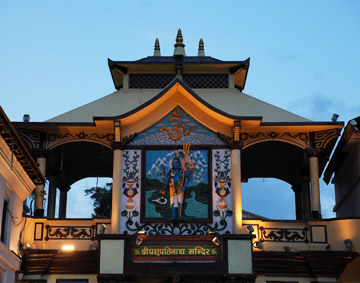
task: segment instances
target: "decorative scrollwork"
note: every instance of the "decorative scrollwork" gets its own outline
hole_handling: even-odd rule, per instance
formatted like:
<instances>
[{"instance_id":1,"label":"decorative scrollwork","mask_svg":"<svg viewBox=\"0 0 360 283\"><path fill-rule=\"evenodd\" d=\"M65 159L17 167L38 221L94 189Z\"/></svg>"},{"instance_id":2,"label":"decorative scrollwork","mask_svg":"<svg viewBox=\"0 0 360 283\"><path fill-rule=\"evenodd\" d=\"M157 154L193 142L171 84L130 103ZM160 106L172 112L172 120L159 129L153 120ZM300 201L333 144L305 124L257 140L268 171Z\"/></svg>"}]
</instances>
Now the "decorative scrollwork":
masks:
<instances>
[{"instance_id":1,"label":"decorative scrollwork","mask_svg":"<svg viewBox=\"0 0 360 283\"><path fill-rule=\"evenodd\" d=\"M51 240L63 239L82 240L89 240L94 241L95 237L96 230L94 225L92 226L53 226L47 225L46 228L46 235L45 239L46 241Z\"/></svg>"},{"instance_id":2,"label":"decorative scrollwork","mask_svg":"<svg viewBox=\"0 0 360 283\"><path fill-rule=\"evenodd\" d=\"M288 242L302 242L307 243L309 242L307 234L308 234L308 228L306 227L302 228L304 229L288 228L265 228L261 226L260 228L261 238L260 236L260 241Z\"/></svg>"},{"instance_id":3,"label":"decorative scrollwork","mask_svg":"<svg viewBox=\"0 0 360 283\"><path fill-rule=\"evenodd\" d=\"M40 149L41 145L41 134L38 132L31 131L26 129L19 129L18 132L20 136L30 144L31 144L31 148L36 149Z\"/></svg>"},{"instance_id":4,"label":"decorative scrollwork","mask_svg":"<svg viewBox=\"0 0 360 283\"><path fill-rule=\"evenodd\" d=\"M110 142L113 141L114 137L114 135L112 134L100 135L96 133L94 133L88 134L84 132L79 132L81 133L74 134L68 133L61 135L53 134L49 134L47 139L47 143L49 144L52 142L53 142L58 139L65 139L69 138L76 139L91 139L100 140L105 139Z\"/></svg>"},{"instance_id":5,"label":"decorative scrollwork","mask_svg":"<svg viewBox=\"0 0 360 283\"><path fill-rule=\"evenodd\" d=\"M315 148L325 148L329 142L333 139L338 137L340 133L340 130L338 129L330 129L332 130L328 130L317 132L316 131L313 135L313 140Z\"/></svg>"},{"instance_id":6,"label":"decorative scrollwork","mask_svg":"<svg viewBox=\"0 0 360 283\"><path fill-rule=\"evenodd\" d=\"M244 142L244 146L246 146L254 142L262 140L277 139L294 142L301 145L306 146L310 145L309 144L309 137L307 133L295 133L285 132L286 133L271 132L265 133L261 132L257 132L259 133L241 133L240 136L240 140Z\"/></svg>"},{"instance_id":7,"label":"decorative scrollwork","mask_svg":"<svg viewBox=\"0 0 360 283\"><path fill-rule=\"evenodd\" d=\"M138 216L139 213L136 211L128 211L124 210L121 214L123 217L127 217L125 234L131 233L135 233L139 231L145 231L149 235L206 235L210 231L216 232L231 233L226 230L228 224L225 217L231 217L233 211L227 210L225 214L221 214L219 210L214 211L214 217L220 217L220 221L213 223L213 225L202 223L197 224L193 223L185 223L181 224L176 222L173 223L141 224L140 225L138 221L134 221L133 218Z\"/></svg>"}]
</instances>

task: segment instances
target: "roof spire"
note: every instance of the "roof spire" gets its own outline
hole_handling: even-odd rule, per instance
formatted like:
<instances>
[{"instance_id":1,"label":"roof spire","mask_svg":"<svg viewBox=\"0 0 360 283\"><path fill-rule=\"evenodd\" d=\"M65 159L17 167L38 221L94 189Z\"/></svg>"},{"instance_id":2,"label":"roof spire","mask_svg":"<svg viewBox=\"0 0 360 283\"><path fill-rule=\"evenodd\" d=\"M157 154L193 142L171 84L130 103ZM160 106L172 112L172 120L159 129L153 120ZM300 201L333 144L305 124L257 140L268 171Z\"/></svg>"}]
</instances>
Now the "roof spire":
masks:
<instances>
[{"instance_id":1,"label":"roof spire","mask_svg":"<svg viewBox=\"0 0 360 283\"><path fill-rule=\"evenodd\" d=\"M183 39L181 29L179 28L176 39L176 43L174 45L175 49L174 50L174 55L181 55L186 56L184 46L185 48L185 44L183 44Z\"/></svg>"},{"instance_id":2,"label":"roof spire","mask_svg":"<svg viewBox=\"0 0 360 283\"><path fill-rule=\"evenodd\" d=\"M155 41L154 52L154 56L161 56L160 47L159 41L157 37Z\"/></svg>"},{"instance_id":3,"label":"roof spire","mask_svg":"<svg viewBox=\"0 0 360 283\"><path fill-rule=\"evenodd\" d=\"M202 37L199 42L198 55L199 56L205 56L204 47L204 43Z\"/></svg>"}]
</instances>

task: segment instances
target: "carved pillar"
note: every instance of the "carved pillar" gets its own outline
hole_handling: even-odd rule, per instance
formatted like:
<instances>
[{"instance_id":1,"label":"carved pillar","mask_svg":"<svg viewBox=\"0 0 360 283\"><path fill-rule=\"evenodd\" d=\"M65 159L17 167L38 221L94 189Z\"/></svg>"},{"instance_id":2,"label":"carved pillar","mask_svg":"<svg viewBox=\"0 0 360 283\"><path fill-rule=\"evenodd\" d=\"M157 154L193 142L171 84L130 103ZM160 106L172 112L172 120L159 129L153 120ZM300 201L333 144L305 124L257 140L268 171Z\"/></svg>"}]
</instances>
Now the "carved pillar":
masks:
<instances>
[{"instance_id":1,"label":"carved pillar","mask_svg":"<svg viewBox=\"0 0 360 283\"><path fill-rule=\"evenodd\" d=\"M65 186L65 187L60 188L60 192L59 207L59 219L64 219L66 218L67 200L67 193L70 188L69 186Z\"/></svg>"},{"instance_id":2,"label":"carved pillar","mask_svg":"<svg viewBox=\"0 0 360 283\"><path fill-rule=\"evenodd\" d=\"M114 121L114 130L115 136L114 134L113 153L113 175L112 198L112 203L111 226L111 234L120 234L121 207L121 187L122 165L122 154L123 144L121 144L120 121Z\"/></svg>"},{"instance_id":3,"label":"carved pillar","mask_svg":"<svg viewBox=\"0 0 360 283\"><path fill-rule=\"evenodd\" d=\"M51 219L55 218L56 197L56 191L58 183L58 178L55 176L50 176L49 179L49 190L47 200L48 198L47 214L47 218Z\"/></svg>"},{"instance_id":4,"label":"carved pillar","mask_svg":"<svg viewBox=\"0 0 360 283\"><path fill-rule=\"evenodd\" d=\"M40 184L42 185L37 185L35 189L35 197L34 212L34 216L38 217L42 217L44 214L44 209L43 204L44 200L44 196L46 193L44 189L44 184ZM45 152L42 152L38 154L37 161L39 168L43 175L46 176L46 159Z\"/></svg>"},{"instance_id":5,"label":"carved pillar","mask_svg":"<svg viewBox=\"0 0 360 283\"><path fill-rule=\"evenodd\" d=\"M311 205L312 217L315 218L321 218L320 198L319 181L319 174L318 157L318 153L313 150L309 150L309 163L311 194Z\"/></svg>"},{"instance_id":6,"label":"carved pillar","mask_svg":"<svg viewBox=\"0 0 360 283\"><path fill-rule=\"evenodd\" d=\"M233 234L241 234L242 228L242 205L241 182L241 155L242 143L240 140L240 129L241 125L239 120L234 123L234 135L233 142L230 146L232 150L232 190L233 212L234 210L233 219Z\"/></svg>"}]
</instances>

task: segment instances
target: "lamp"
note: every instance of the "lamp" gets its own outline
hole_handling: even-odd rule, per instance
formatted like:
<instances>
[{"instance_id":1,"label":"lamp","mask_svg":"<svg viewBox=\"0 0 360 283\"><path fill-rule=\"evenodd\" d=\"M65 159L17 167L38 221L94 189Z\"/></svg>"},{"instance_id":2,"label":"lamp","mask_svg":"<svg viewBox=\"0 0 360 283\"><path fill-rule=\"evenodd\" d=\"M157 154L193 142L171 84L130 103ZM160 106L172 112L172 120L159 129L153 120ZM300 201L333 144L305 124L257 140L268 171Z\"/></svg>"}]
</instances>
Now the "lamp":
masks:
<instances>
[{"instance_id":1,"label":"lamp","mask_svg":"<svg viewBox=\"0 0 360 283\"><path fill-rule=\"evenodd\" d=\"M30 249L31 247L32 246L28 243L27 243L23 245L23 248L26 249Z\"/></svg>"},{"instance_id":2,"label":"lamp","mask_svg":"<svg viewBox=\"0 0 360 283\"><path fill-rule=\"evenodd\" d=\"M332 116L331 120L334 122L336 122L339 116L338 114L334 113Z\"/></svg>"},{"instance_id":3,"label":"lamp","mask_svg":"<svg viewBox=\"0 0 360 283\"><path fill-rule=\"evenodd\" d=\"M261 241L257 241L253 243L253 245L254 247L259 249L263 249L263 245Z\"/></svg>"},{"instance_id":4,"label":"lamp","mask_svg":"<svg viewBox=\"0 0 360 283\"><path fill-rule=\"evenodd\" d=\"M107 227L103 222L102 225L102 226L100 230L100 234L105 234Z\"/></svg>"},{"instance_id":5,"label":"lamp","mask_svg":"<svg viewBox=\"0 0 360 283\"><path fill-rule=\"evenodd\" d=\"M62 248L63 251L73 251L74 249L74 245L63 245Z\"/></svg>"},{"instance_id":6,"label":"lamp","mask_svg":"<svg viewBox=\"0 0 360 283\"><path fill-rule=\"evenodd\" d=\"M355 132L359 132L358 124L356 120L354 119L353 119L349 121L350 123L354 128Z\"/></svg>"},{"instance_id":7,"label":"lamp","mask_svg":"<svg viewBox=\"0 0 360 283\"><path fill-rule=\"evenodd\" d=\"M145 231L141 230L142 231L138 231L137 234L140 235L144 235L147 233Z\"/></svg>"},{"instance_id":8,"label":"lamp","mask_svg":"<svg viewBox=\"0 0 360 283\"><path fill-rule=\"evenodd\" d=\"M30 115L28 114L24 114L23 117L23 122L30 122Z\"/></svg>"},{"instance_id":9,"label":"lamp","mask_svg":"<svg viewBox=\"0 0 360 283\"><path fill-rule=\"evenodd\" d=\"M138 247L139 246L143 243L143 238L142 238L138 236L136 239L135 243Z\"/></svg>"},{"instance_id":10,"label":"lamp","mask_svg":"<svg viewBox=\"0 0 360 283\"><path fill-rule=\"evenodd\" d=\"M345 238L344 243L346 247L346 248L351 250L352 248L352 243L351 239L346 239Z\"/></svg>"},{"instance_id":11,"label":"lamp","mask_svg":"<svg viewBox=\"0 0 360 283\"><path fill-rule=\"evenodd\" d=\"M216 236L212 239L212 243L216 246L219 246L221 242L220 241L218 237Z\"/></svg>"},{"instance_id":12,"label":"lamp","mask_svg":"<svg viewBox=\"0 0 360 283\"><path fill-rule=\"evenodd\" d=\"M246 227L249 232L250 236L254 231L254 229L252 225L250 224Z\"/></svg>"}]
</instances>

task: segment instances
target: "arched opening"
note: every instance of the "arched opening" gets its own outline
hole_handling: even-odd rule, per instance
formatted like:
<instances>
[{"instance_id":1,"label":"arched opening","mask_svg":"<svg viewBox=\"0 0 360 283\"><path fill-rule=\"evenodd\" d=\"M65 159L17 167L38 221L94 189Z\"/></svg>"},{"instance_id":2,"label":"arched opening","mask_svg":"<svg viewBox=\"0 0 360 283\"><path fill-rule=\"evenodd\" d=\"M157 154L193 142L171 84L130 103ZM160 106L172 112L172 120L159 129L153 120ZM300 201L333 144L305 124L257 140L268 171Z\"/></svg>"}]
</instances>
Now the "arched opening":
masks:
<instances>
[{"instance_id":1,"label":"arched opening","mask_svg":"<svg viewBox=\"0 0 360 283\"><path fill-rule=\"evenodd\" d=\"M94 210L94 200L91 199L90 196L85 194L85 190L94 187L106 187L106 184L112 183L112 178L101 178L89 177L78 181L71 185L71 189L68 191L67 200L66 214L66 218L93 218ZM59 218L59 204L60 192L61 191L57 190L56 205L55 214L55 218ZM45 209L45 214L47 215L46 211Z\"/></svg>"},{"instance_id":2,"label":"arched opening","mask_svg":"<svg viewBox=\"0 0 360 283\"><path fill-rule=\"evenodd\" d=\"M258 143L244 149L241 158L242 161L241 168L243 203L244 210L269 218L282 219L308 219L310 215L309 167L307 157L303 149L288 143L273 140Z\"/></svg>"},{"instance_id":3,"label":"arched opening","mask_svg":"<svg viewBox=\"0 0 360 283\"><path fill-rule=\"evenodd\" d=\"M47 177L50 182L48 192L46 210L48 218L91 218L92 211L91 211L92 202L89 197L85 196L84 190L96 186L98 178L102 181L97 185L103 185L111 180L112 174L113 155L112 150L105 146L97 143L91 142L76 141L76 142L67 143L52 149L48 155L47 168Z\"/></svg>"},{"instance_id":4,"label":"arched opening","mask_svg":"<svg viewBox=\"0 0 360 283\"><path fill-rule=\"evenodd\" d=\"M278 179L272 178L250 178L247 183L242 183L242 199L244 214L244 218L253 217L252 214L271 219L296 219L294 193L291 189L291 186L287 183Z\"/></svg>"}]
</instances>

